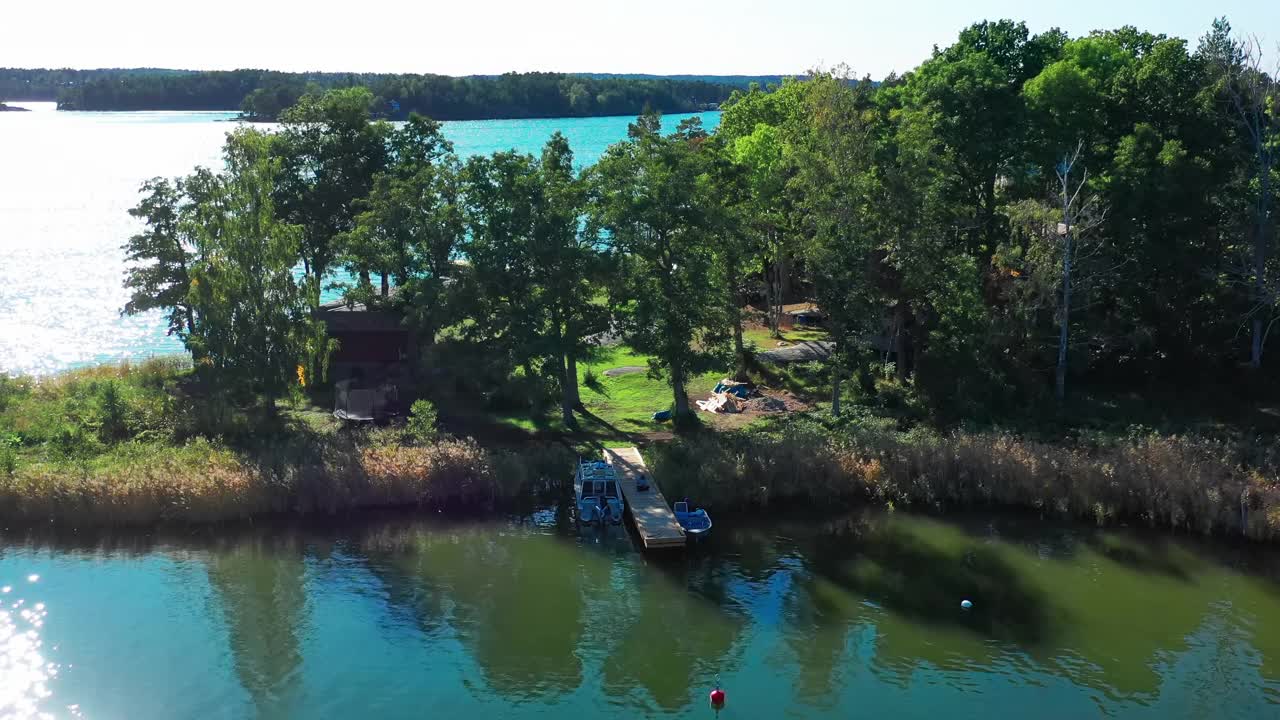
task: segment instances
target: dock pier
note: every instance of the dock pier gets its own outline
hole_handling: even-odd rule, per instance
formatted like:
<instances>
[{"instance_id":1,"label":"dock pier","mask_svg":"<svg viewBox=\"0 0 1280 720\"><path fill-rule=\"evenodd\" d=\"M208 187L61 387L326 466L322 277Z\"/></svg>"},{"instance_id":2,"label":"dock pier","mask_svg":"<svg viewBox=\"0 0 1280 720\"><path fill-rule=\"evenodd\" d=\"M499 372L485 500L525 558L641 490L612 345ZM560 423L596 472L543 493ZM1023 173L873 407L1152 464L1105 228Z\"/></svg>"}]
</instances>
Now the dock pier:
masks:
<instances>
[{"instance_id":1,"label":"dock pier","mask_svg":"<svg viewBox=\"0 0 1280 720\"><path fill-rule=\"evenodd\" d=\"M686 546L686 536L654 477L647 469L637 447L624 448L607 448L602 451L605 461L613 467L626 504L630 510L635 527L646 550L678 548ZM642 474L647 478L649 489L642 491L637 488L636 479Z\"/></svg>"}]
</instances>

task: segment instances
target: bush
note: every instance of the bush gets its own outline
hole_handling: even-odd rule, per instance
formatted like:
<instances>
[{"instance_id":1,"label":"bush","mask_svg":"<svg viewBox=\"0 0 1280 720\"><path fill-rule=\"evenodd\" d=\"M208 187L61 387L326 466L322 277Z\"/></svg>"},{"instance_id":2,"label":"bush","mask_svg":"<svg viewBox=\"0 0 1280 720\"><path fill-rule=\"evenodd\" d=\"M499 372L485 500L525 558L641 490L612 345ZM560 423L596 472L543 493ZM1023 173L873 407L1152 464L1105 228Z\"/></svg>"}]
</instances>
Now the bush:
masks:
<instances>
[{"instance_id":1,"label":"bush","mask_svg":"<svg viewBox=\"0 0 1280 720\"><path fill-rule=\"evenodd\" d=\"M584 373L582 382L585 387L601 395L607 394L599 375L591 367L587 367Z\"/></svg>"},{"instance_id":2,"label":"bush","mask_svg":"<svg viewBox=\"0 0 1280 720\"><path fill-rule=\"evenodd\" d=\"M9 446L4 443L0 443L0 477L11 476L18 471L18 454Z\"/></svg>"},{"instance_id":3,"label":"bush","mask_svg":"<svg viewBox=\"0 0 1280 720\"><path fill-rule=\"evenodd\" d=\"M433 403L425 399L419 399L412 403L410 410L410 415L407 421L405 432L409 439L421 445L435 440L439 436L438 413Z\"/></svg>"}]
</instances>

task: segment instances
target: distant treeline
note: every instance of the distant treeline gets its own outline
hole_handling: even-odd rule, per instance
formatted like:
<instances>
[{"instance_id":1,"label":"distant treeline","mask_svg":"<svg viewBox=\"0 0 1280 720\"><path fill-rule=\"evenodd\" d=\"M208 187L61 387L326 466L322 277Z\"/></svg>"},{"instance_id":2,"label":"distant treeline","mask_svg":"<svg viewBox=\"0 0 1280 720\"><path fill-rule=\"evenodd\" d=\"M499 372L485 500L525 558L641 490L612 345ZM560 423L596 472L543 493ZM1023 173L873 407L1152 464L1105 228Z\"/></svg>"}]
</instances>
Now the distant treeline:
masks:
<instances>
[{"instance_id":1,"label":"distant treeline","mask_svg":"<svg viewBox=\"0 0 1280 720\"><path fill-rule=\"evenodd\" d=\"M633 115L649 109L670 113L704 110L726 100L734 89L746 86L753 78L744 77L735 82L710 82L694 77L625 77L539 73L459 77L437 75L326 73L288 73L262 70L194 71L151 69L57 70L51 69L0 69L0 99L58 101L59 109L101 111L172 110L240 110L250 119L273 120L281 110L294 104L304 93L356 86L368 87L375 96L378 115L400 120L413 111L441 120L496 118Z\"/></svg>"}]
</instances>

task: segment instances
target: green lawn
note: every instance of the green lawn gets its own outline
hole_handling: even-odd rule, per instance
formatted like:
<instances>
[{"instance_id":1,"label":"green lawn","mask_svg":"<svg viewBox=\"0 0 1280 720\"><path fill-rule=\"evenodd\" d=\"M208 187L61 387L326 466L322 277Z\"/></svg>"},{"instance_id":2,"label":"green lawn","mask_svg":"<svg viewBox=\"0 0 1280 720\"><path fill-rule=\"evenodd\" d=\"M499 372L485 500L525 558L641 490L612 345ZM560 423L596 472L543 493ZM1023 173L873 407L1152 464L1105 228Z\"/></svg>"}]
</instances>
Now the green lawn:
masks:
<instances>
[{"instance_id":1,"label":"green lawn","mask_svg":"<svg viewBox=\"0 0 1280 720\"><path fill-rule=\"evenodd\" d=\"M807 328L802 327L782 331L782 340L791 343L828 340L828 334L825 330L818 328ZM744 342L753 343L761 350L767 350L777 347L778 339L771 337L768 329L764 327L752 327L744 330Z\"/></svg>"},{"instance_id":2,"label":"green lawn","mask_svg":"<svg viewBox=\"0 0 1280 720\"><path fill-rule=\"evenodd\" d=\"M647 370L649 358L623 345L598 348L590 359L578 362L580 396L587 413L578 415L582 432L607 446L632 444L632 434L658 432L670 429L670 422L656 422L651 419L654 413L671 407L673 400L672 392L667 380L651 378ZM531 417L527 414L501 414L497 419L502 423L531 432L562 433L567 431L557 410L553 409L545 414ZM704 399L728 372L712 372L693 377L687 386L691 400ZM606 370L628 366L646 369L612 377L604 375ZM589 385L586 378L593 373L594 379Z\"/></svg>"}]
</instances>

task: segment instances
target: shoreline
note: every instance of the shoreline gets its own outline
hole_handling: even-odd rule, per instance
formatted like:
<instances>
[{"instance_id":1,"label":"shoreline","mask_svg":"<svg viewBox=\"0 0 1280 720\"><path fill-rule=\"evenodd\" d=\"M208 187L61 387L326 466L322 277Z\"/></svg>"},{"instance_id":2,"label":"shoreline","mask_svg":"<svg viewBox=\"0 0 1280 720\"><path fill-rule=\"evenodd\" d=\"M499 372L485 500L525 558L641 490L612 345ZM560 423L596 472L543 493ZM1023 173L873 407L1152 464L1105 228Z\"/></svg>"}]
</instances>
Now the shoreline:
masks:
<instances>
[{"instance_id":1,"label":"shoreline","mask_svg":"<svg viewBox=\"0 0 1280 720\"><path fill-rule=\"evenodd\" d=\"M457 427L458 439L433 424L409 423L378 427L345 428L314 404L279 405L270 413L220 405L204 395L180 356L134 364L97 366L43 378L0 379L0 523L12 526L87 528L198 526L354 515L401 507L443 513L489 513L548 504L568 492L575 456L593 456L613 441L642 445L646 461L669 498L688 497L716 513L800 507L849 510L870 506L942 512L977 508L1012 509L1099 526L1127 524L1262 541L1280 540L1280 442L1273 434L1248 431L1216 437L1148 432L1100 439L1031 438L1008 432L915 427L906 430L874 418L838 420L823 410L797 411L774 422L734 429L706 427L650 441L567 432L488 433Z\"/></svg>"}]
</instances>

